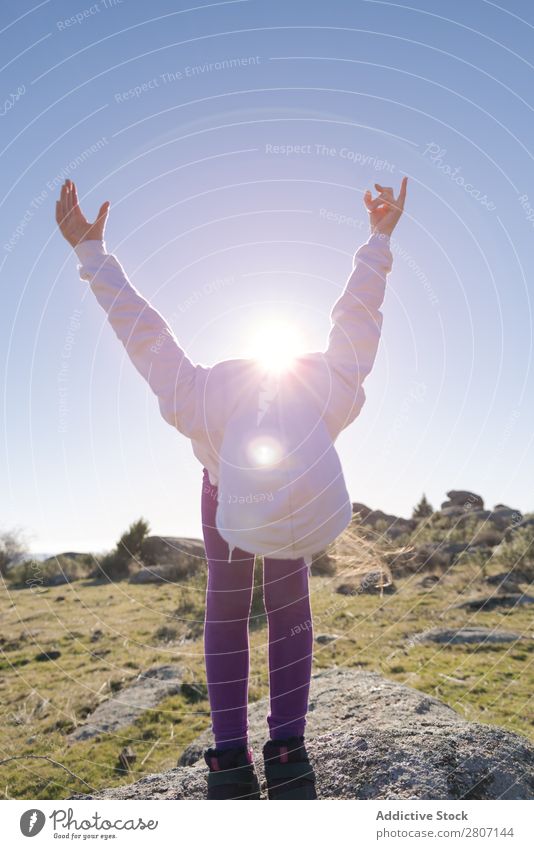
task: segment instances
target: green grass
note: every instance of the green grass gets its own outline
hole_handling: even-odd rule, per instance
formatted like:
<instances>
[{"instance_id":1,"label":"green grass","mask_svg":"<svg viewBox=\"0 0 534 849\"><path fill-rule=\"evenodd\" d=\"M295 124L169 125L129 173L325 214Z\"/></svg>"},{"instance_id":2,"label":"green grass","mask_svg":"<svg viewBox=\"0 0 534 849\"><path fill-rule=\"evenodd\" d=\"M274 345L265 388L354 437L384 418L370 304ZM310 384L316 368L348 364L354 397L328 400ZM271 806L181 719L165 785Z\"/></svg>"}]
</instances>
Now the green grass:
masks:
<instances>
[{"instance_id":1,"label":"green grass","mask_svg":"<svg viewBox=\"0 0 534 849\"><path fill-rule=\"evenodd\" d=\"M20 760L0 766L0 794L6 798L59 799L94 788L121 784L174 767L181 751L210 724L208 703L202 695L205 680L202 641L204 577L184 585L93 584L90 580L37 591L5 589L0 600L1 627L0 726L2 758L20 754L46 756L67 766L79 779L43 760ZM333 632L342 638L332 643L315 646L314 669L345 666L372 670L444 700L469 720L491 723L532 737L531 707L533 643L527 642L491 647L420 645L410 646L410 636L435 626L485 625L533 634L532 611L527 607L511 610L473 613L449 607L457 601L494 590L483 582L479 565L469 561L448 571L432 590L421 588L419 575L397 581L397 592L383 597L369 595L341 596L334 588L346 578L313 577L311 583L315 633ZM118 692L150 665L178 662L185 668L185 681L201 687L200 697L192 689L166 699L128 728L84 742L69 743L66 736L102 700ZM258 616L251 631L251 701L268 693L266 629L257 592L253 610ZM119 767L118 754L128 744L138 756L133 769L126 776ZM61 656L55 661L37 662L37 653L59 649ZM503 569L497 562L484 568L490 573Z\"/></svg>"}]
</instances>

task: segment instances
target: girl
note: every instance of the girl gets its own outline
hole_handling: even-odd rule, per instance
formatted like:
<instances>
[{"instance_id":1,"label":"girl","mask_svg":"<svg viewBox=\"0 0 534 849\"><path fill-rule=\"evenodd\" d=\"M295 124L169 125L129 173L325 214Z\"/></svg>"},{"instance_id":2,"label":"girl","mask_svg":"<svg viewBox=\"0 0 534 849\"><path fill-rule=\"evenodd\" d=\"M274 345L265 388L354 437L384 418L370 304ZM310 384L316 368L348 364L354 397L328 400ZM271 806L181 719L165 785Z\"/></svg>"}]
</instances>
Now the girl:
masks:
<instances>
[{"instance_id":1,"label":"girl","mask_svg":"<svg viewBox=\"0 0 534 849\"><path fill-rule=\"evenodd\" d=\"M95 222L89 223L80 210L75 183L66 179L56 206L56 223L80 260L79 275L88 283L131 360L156 395L163 418L191 440L193 450L203 467L201 511L208 570L204 640L207 681L215 745L203 754L208 767L208 799L261 798L248 737L249 617L251 605L255 554L264 555L263 593L268 622L270 699L269 738L263 748L269 799L316 799L315 777L304 742L313 650L313 632L308 583L311 555L324 549L350 523L351 505L334 445L337 435L356 418L366 399L362 384L373 365L380 337L386 278L393 262L388 240L403 211L407 187L406 176L396 198L392 189L376 184L377 198L367 191L363 199L370 218L371 237L355 254L352 273L331 314L331 327L326 350L302 355L274 370L252 358L226 360L209 367L191 363L163 318L132 285L118 260L106 250L104 235L110 202L103 203Z\"/></svg>"}]
</instances>

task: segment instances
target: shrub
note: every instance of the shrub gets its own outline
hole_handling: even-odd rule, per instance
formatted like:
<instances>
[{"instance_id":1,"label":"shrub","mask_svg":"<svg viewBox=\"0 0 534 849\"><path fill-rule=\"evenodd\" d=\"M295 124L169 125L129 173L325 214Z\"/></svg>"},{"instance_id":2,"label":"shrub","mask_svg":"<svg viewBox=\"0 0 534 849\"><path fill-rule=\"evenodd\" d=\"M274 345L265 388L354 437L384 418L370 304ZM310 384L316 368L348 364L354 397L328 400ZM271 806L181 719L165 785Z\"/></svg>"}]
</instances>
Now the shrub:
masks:
<instances>
[{"instance_id":1,"label":"shrub","mask_svg":"<svg viewBox=\"0 0 534 849\"><path fill-rule=\"evenodd\" d=\"M149 531L149 523L141 517L136 522L132 523L128 529L121 537L114 550L104 555L94 573L104 575L108 580L113 581L128 578L131 572L131 560L141 559L142 544Z\"/></svg>"},{"instance_id":2,"label":"shrub","mask_svg":"<svg viewBox=\"0 0 534 849\"><path fill-rule=\"evenodd\" d=\"M427 518L432 515L434 511L432 507L426 498L424 492L421 499L418 503L413 510L412 514L412 518L417 519L417 520Z\"/></svg>"},{"instance_id":3,"label":"shrub","mask_svg":"<svg viewBox=\"0 0 534 849\"><path fill-rule=\"evenodd\" d=\"M510 572L515 573L525 581L530 582L534 580L534 525L528 525L514 531L510 538L501 542L495 550L495 558L503 566L505 570Z\"/></svg>"},{"instance_id":4,"label":"shrub","mask_svg":"<svg viewBox=\"0 0 534 849\"><path fill-rule=\"evenodd\" d=\"M3 531L0 535L0 575L7 576L10 568L14 568L13 564L17 562L27 551L27 547L20 530Z\"/></svg>"},{"instance_id":5,"label":"shrub","mask_svg":"<svg viewBox=\"0 0 534 849\"><path fill-rule=\"evenodd\" d=\"M8 582L13 586L21 588L33 588L41 586L56 586L85 578L90 574L92 561L91 555L85 555L75 558L64 555L58 555L45 561L27 560L10 569L7 576Z\"/></svg>"}]
</instances>

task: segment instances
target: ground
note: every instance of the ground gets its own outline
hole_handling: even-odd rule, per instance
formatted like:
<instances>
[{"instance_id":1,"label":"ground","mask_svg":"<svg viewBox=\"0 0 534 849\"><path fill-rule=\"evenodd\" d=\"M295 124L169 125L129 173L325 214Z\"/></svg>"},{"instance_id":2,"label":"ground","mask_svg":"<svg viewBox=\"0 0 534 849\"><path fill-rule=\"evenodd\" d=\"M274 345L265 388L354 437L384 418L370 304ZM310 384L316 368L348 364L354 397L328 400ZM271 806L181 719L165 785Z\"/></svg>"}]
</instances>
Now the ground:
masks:
<instances>
[{"instance_id":1,"label":"ground","mask_svg":"<svg viewBox=\"0 0 534 849\"><path fill-rule=\"evenodd\" d=\"M0 597L1 632L0 727L2 757L25 754L46 756L68 767L77 779L57 765L43 760L21 760L1 765L1 791L3 798L62 798L94 788L129 784L145 775L173 768L185 747L209 725L202 648L204 578L182 585L132 585L125 581L109 584L80 581L54 588L5 590ZM460 645L412 644L411 637L431 627L494 626L532 636L532 606L473 613L450 605L493 590L475 566L452 567L433 589L420 586L422 575L396 580L397 591L389 595L340 595L334 591L342 576L311 578L311 587L315 634L336 634L339 639L315 645L314 671L339 666L376 671L389 678L438 697L470 720L498 725L533 739L532 690L528 674L532 662L534 642L530 639L505 645ZM169 662L182 663L189 686L180 694L168 698L120 733L70 745L66 736L104 698L116 695L144 669ZM255 701L268 693L266 631L263 616L257 617L251 630L252 668L250 699ZM130 745L138 756L132 770L126 775L117 760L123 747ZM38 653L60 651L56 659L35 660Z\"/></svg>"}]
</instances>

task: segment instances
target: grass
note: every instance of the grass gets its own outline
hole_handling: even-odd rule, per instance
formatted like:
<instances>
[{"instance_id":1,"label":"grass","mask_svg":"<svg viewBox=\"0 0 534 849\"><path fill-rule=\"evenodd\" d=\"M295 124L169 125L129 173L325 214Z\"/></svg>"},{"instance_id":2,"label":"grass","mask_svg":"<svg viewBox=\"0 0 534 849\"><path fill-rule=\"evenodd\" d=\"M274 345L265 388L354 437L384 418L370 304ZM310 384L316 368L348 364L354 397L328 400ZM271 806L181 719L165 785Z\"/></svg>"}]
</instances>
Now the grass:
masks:
<instances>
[{"instance_id":1,"label":"grass","mask_svg":"<svg viewBox=\"0 0 534 849\"><path fill-rule=\"evenodd\" d=\"M0 733L2 758L21 755L45 756L67 766L78 779L46 760L21 760L0 765L0 794L5 798L59 799L94 788L132 782L142 776L174 767L181 751L210 724L202 648L202 628L205 580L202 575L184 585L99 584L86 580L59 587L3 590L0 602L1 627L0 638ZM485 583L478 563L468 561L449 570L431 590L420 587L421 574L396 581L397 592L383 597L372 595L341 596L334 588L346 578L314 577L311 582L315 634L335 633L341 638L325 645L315 645L314 671L336 665L372 670L444 700L469 720L495 724L533 738L531 707L533 643L527 640L501 646L446 646L410 643L410 638L424 629L477 624L533 634L532 612L528 607L475 613L451 607L456 601L496 590ZM70 744L66 736L103 700L116 695L150 665L180 663L189 687L144 713L135 723L117 733ZM251 633L251 701L268 693L266 629L258 592L253 606L256 617ZM131 746L138 757L132 770L125 775L117 759L123 747ZM38 653L60 651L57 660L36 661ZM484 565L488 574L500 572L502 564Z\"/></svg>"}]
</instances>

